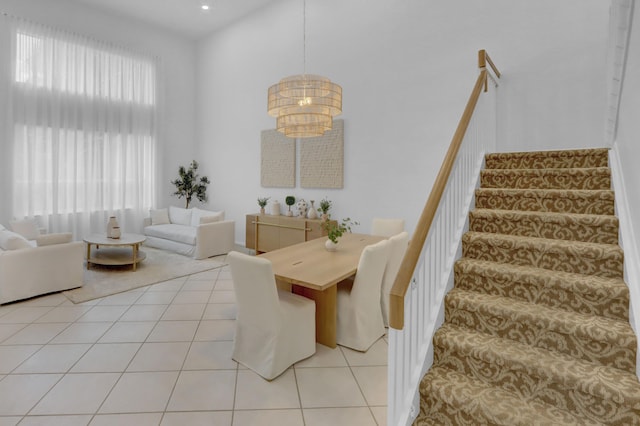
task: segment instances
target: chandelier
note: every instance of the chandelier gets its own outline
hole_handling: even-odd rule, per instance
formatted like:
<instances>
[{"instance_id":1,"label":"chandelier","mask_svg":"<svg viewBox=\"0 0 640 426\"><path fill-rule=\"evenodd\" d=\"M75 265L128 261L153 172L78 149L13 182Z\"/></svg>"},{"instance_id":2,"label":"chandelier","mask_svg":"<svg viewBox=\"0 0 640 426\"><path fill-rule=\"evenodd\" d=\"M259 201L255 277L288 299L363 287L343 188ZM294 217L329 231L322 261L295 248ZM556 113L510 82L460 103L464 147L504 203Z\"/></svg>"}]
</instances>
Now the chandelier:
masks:
<instances>
[{"instance_id":1,"label":"chandelier","mask_svg":"<svg viewBox=\"0 0 640 426\"><path fill-rule=\"evenodd\" d=\"M276 129L288 137L295 138L315 137L323 135L326 131L331 130L333 117L342 114L342 88L325 77L306 73L306 0L303 0L303 51L304 73L283 78L280 82L268 88L268 114L276 118Z\"/></svg>"}]
</instances>

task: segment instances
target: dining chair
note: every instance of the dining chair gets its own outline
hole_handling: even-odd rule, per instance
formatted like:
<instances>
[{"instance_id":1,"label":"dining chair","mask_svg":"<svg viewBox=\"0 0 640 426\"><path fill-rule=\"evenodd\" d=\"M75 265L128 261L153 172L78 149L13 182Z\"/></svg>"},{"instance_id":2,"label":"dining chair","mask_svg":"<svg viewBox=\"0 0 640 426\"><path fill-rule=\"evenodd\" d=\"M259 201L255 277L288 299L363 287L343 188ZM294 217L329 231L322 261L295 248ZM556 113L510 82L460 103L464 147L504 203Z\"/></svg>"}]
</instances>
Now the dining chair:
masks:
<instances>
[{"instance_id":1,"label":"dining chair","mask_svg":"<svg viewBox=\"0 0 640 426\"><path fill-rule=\"evenodd\" d=\"M404 231L405 222L404 219L384 218L373 218L372 223L372 227L371 234L379 236L390 237Z\"/></svg>"},{"instance_id":2,"label":"dining chair","mask_svg":"<svg viewBox=\"0 0 640 426\"><path fill-rule=\"evenodd\" d=\"M388 327L389 303L389 294L399 270L404 256L408 248L409 236L408 232L404 231L389 238L389 254L383 277L380 303L385 327Z\"/></svg>"},{"instance_id":3,"label":"dining chair","mask_svg":"<svg viewBox=\"0 0 640 426\"><path fill-rule=\"evenodd\" d=\"M273 380L296 362L309 357L315 353L315 305L314 301L298 295L277 290L274 274L269 260L232 251L227 257L231 270L237 306L236 328L232 358L236 361L254 371L267 380Z\"/></svg>"},{"instance_id":4,"label":"dining chair","mask_svg":"<svg viewBox=\"0 0 640 426\"><path fill-rule=\"evenodd\" d=\"M365 247L360 257L356 274L353 280L349 279L339 282L337 290L337 321L336 340L338 344L360 351L366 351L379 338L385 334L385 329L380 304L381 285L389 251L389 240L383 240L375 244Z\"/></svg>"}]
</instances>

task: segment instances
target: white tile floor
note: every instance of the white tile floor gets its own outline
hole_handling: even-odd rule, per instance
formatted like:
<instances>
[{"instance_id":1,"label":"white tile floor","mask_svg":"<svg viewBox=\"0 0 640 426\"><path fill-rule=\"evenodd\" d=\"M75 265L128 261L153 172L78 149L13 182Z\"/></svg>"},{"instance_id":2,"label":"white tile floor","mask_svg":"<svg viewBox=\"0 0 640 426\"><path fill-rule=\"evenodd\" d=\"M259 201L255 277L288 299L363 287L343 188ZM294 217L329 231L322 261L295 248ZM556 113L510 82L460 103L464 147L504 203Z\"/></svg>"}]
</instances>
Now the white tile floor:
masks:
<instances>
[{"instance_id":1,"label":"white tile floor","mask_svg":"<svg viewBox=\"0 0 640 426\"><path fill-rule=\"evenodd\" d=\"M0 425L189 425L332 425L386 425L387 341L382 337L366 354L339 347L333 350L319 344L315 356L298 363L271 383L231 360L236 311L231 275L226 267L75 305L60 293L0 307Z\"/></svg>"}]
</instances>

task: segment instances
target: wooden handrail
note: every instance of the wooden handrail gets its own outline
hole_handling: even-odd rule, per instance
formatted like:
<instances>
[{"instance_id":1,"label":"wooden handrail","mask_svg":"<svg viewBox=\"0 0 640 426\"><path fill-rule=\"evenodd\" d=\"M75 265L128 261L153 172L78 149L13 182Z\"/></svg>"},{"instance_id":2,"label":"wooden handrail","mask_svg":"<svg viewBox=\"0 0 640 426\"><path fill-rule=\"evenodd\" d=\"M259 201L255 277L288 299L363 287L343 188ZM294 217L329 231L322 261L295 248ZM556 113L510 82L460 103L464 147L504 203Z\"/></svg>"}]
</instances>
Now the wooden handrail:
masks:
<instances>
[{"instance_id":1,"label":"wooden handrail","mask_svg":"<svg viewBox=\"0 0 640 426\"><path fill-rule=\"evenodd\" d=\"M453 137L428 199L423 210L393 286L390 291L390 302L389 323L392 328L399 330L404 328L404 299L409 286L439 204L445 189L459 150L483 87L487 85L488 72L486 68L486 62L489 63L495 74L499 78L500 74L488 55L484 50L480 50L478 54L479 60L478 65L481 70Z\"/></svg>"}]
</instances>

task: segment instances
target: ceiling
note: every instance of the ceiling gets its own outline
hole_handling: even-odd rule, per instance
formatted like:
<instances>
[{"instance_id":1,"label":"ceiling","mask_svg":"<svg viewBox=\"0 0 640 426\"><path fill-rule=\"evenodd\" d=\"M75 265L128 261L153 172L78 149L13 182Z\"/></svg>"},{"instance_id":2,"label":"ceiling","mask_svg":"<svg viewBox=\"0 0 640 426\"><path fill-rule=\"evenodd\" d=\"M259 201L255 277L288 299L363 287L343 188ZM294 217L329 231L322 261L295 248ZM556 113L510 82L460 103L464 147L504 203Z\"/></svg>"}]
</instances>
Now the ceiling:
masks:
<instances>
[{"instance_id":1,"label":"ceiling","mask_svg":"<svg viewBox=\"0 0 640 426\"><path fill-rule=\"evenodd\" d=\"M242 18L254 11L279 0L74 0L76 1L116 15L124 16L149 23L174 32L192 39L198 39L231 23ZM210 5L210 10L206 12L202 11L200 6L204 1Z\"/></svg>"}]
</instances>

